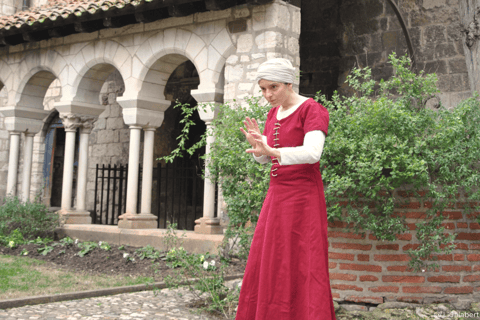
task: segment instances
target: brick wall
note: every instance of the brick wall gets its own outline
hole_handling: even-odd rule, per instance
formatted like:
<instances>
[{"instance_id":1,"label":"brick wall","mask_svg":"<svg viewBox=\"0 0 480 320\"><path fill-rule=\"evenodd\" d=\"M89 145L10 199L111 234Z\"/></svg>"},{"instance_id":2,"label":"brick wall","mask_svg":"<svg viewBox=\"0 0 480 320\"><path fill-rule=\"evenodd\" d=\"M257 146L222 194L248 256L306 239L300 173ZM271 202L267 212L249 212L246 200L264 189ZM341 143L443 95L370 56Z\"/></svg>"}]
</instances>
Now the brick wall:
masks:
<instances>
[{"instance_id":1,"label":"brick wall","mask_svg":"<svg viewBox=\"0 0 480 320\"><path fill-rule=\"evenodd\" d=\"M461 198L445 213L444 225L447 231L459 234L454 243L456 247L451 254L437 255L439 268L433 271L414 272L408 268L409 257L406 251L419 246L415 233L415 224L421 221L430 203L423 199L409 198L406 192L398 191L396 195L403 203L395 212L405 216L408 227L413 232L400 235L396 242L378 241L372 234L359 235L352 233L343 222L329 222L329 267L333 296L337 301L378 304L389 301L420 303L445 302L457 303L461 298L473 300L475 295L480 294L480 224L475 221L480 212L467 213L465 209L467 201Z\"/></svg>"}]
</instances>

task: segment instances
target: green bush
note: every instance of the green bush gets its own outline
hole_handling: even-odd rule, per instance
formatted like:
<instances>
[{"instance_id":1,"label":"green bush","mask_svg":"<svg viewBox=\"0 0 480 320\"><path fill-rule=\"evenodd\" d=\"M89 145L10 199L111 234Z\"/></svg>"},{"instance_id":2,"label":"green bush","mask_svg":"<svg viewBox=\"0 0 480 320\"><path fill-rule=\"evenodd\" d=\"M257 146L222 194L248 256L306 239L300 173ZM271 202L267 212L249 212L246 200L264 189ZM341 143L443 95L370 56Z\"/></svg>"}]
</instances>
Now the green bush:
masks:
<instances>
[{"instance_id":1,"label":"green bush","mask_svg":"<svg viewBox=\"0 0 480 320\"><path fill-rule=\"evenodd\" d=\"M393 54L389 57L396 74L388 80L377 83L371 78L370 69L355 69L347 81L353 91L350 97L342 97L335 93L332 101L320 96L321 103L330 111L329 134L321 161L322 174L326 187L326 198L329 218L352 224L358 234L368 230L380 240L396 240L398 235L409 231L406 225L404 216L396 214L402 203L395 195L396 191L402 190L423 201L432 203L426 214L416 225L416 237L421 246L409 252L412 258L410 265L417 270L426 266L425 259L432 259L432 254L442 252L439 247L447 245L444 252L450 252L453 246L447 246L456 237L441 226L445 216L439 213L449 208L449 204L456 199L458 194L469 193L470 201L480 199L479 186L480 132L480 104L475 97L462 102L450 111L441 106L429 107L428 102L438 93L435 74L416 74L411 71L409 58L398 58Z\"/></svg>"},{"instance_id":2,"label":"green bush","mask_svg":"<svg viewBox=\"0 0 480 320\"><path fill-rule=\"evenodd\" d=\"M59 220L57 215L49 212L46 206L37 202L29 202L23 203L16 197L6 197L2 206L0 206L0 236L7 236L14 230L18 230L26 240L33 240L39 237L44 238L49 236L53 238L54 229L59 226Z\"/></svg>"}]
</instances>

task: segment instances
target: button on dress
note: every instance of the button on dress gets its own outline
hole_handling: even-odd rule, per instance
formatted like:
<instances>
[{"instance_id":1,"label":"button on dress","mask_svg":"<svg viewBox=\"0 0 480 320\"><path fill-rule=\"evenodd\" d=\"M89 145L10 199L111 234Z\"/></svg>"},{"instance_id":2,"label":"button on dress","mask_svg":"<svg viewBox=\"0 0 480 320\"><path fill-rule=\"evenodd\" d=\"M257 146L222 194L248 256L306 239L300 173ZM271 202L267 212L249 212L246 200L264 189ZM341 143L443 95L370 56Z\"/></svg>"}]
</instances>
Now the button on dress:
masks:
<instances>
[{"instance_id":1,"label":"button on dress","mask_svg":"<svg viewBox=\"0 0 480 320\"><path fill-rule=\"evenodd\" d=\"M328 258L327 218L323 184L318 162L313 164L279 165L277 158L272 158L272 167L270 173L270 185L256 227L242 284L236 320L336 320L329 279ZM269 146L277 148L302 146L306 132L320 130L327 134L329 118L328 111L312 99L308 99L290 115L283 119L277 120L278 106L269 111L264 131Z\"/></svg>"}]
</instances>

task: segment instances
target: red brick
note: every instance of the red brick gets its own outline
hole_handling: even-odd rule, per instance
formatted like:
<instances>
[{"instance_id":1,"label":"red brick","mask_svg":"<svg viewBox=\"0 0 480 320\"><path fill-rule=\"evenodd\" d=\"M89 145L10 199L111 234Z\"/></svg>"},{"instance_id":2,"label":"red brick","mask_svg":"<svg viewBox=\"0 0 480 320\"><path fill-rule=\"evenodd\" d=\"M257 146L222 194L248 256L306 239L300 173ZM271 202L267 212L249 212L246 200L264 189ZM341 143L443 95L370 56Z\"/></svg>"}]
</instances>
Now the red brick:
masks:
<instances>
[{"instance_id":1,"label":"red brick","mask_svg":"<svg viewBox=\"0 0 480 320\"><path fill-rule=\"evenodd\" d=\"M480 280L480 275L468 275L463 277L463 282L479 282Z\"/></svg>"},{"instance_id":2,"label":"red brick","mask_svg":"<svg viewBox=\"0 0 480 320\"><path fill-rule=\"evenodd\" d=\"M332 293L332 297L335 298L339 299L340 298L340 294L336 293Z\"/></svg>"},{"instance_id":3,"label":"red brick","mask_svg":"<svg viewBox=\"0 0 480 320\"><path fill-rule=\"evenodd\" d=\"M397 234L396 236L398 240L401 240L408 241L412 240L412 234L406 233L402 234Z\"/></svg>"},{"instance_id":4,"label":"red brick","mask_svg":"<svg viewBox=\"0 0 480 320\"><path fill-rule=\"evenodd\" d=\"M382 271L382 267L381 266L373 265L353 264L340 263L340 270L352 270L361 271L376 272L380 272Z\"/></svg>"},{"instance_id":5,"label":"red brick","mask_svg":"<svg viewBox=\"0 0 480 320\"><path fill-rule=\"evenodd\" d=\"M457 228L468 228L468 223L464 222L457 222Z\"/></svg>"},{"instance_id":6,"label":"red brick","mask_svg":"<svg viewBox=\"0 0 480 320\"><path fill-rule=\"evenodd\" d=\"M404 212L402 213L398 213L398 215L403 216L408 219L424 219L426 218L426 214L422 212Z\"/></svg>"},{"instance_id":7,"label":"red brick","mask_svg":"<svg viewBox=\"0 0 480 320\"><path fill-rule=\"evenodd\" d=\"M480 224L478 223L470 223L470 229L480 229Z\"/></svg>"},{"instance_id":8,"label":"red brick","mask_svg":"<svg viewBox=\"0 0 480 320\"><path fill-rule=\"evenodd\" d=\"M416 224L414 223L406 223L406 227L410 230L416 230Z\"/></svg>"},{"instance_id":9,"label":"red brick","mask_svg":"<svg viewBox=\"0 0 480 320\"><path fill-rule=\"evenodd\" d=\"M470 272L472 271L472 267L470 266L458 266L448 265L446 266L442 266L442 271L449 272L459 272L463 271Z\"/></svg>"},{"instance_id":10,"label":"red brick","mask_svg":"<svg viewBox=\"0 0 480 320\"><path fill-rule=\"evenodd\" d=\"M403 302L416 303L422 303L423 299L422 297L415 297L407 296L397 297L397 301Z\"/></svg>"},{"instance_id":11,"label":"red brick","mask_svg":"<svg viewBox=\"0 0 480 320\"><path fill-rule=\"evenodd\" d=\"M397 244L387 244L385 245L377 245L376 248L378 250L399 250L399 245Z\"/></svg>"},{"instance_id":12,"label":"red brick","mask_svg":"<svg viewBox=\"0 0 480 320\"><path fill-rule=\"evenodd\" d=\"M437 259L441 261L453 261L453 256L452 254L448 254L446 255L436 255Z\"/></svg>"},{"instance_id":13,"label":"red brick","mask_svg":"<svg viewBox=\"0 0 480 320\"><path fill-rule=\"evenodd\" d=\"M442 223L441 226L442 226L446 229L450 230L454 230L455 228L455 223L453 223L449 222L451 223Z\"/></svg>"},{"instance_id":14,"label":"red brick","mask_svg":"<svg viewBox=\"0 0 480 320\"><path fill-rule=\"evenodd\" d=\"M480 212L474 212L476 213L467 214L467 219L473 220L477 219L478 216L480 216Z\"/></svg>"},{"instance_id":15,"label":"red brick","mask_svg":"<svg viewBox=\"0 0 480 320\"><path fill-rule=\"evenodd\" d=\"M476 265L474 266L473 267L473 271L475 272L476 271L480 271L480 265Z\"/></svg>"},{"instance_id":16,"label":"red brick","mask_svg":"<svg viewBox=\"0 0 480 320\"><path fill-rule=\"evenodd\" d=\"M377 261L409 261L410 259L410 257L406 254L393 254L389 255L374 255L374 260Z\"/></svg>"},{"instance_id":17,"label":"red brick","mask_svg":"<svg viewBox=\"0 0 480 320\"><path fill-rule=\"evenodd\" d=\"M467 256L467 260L470 261L480 261L480 254L468 254Z\"/></svg>"},{"instance_id":18,"label":"red brick","mask_svg":"<svg viewBox=\"0 0 480 320\"><path fill-rule=\"evenodd\" d=\"M405 251L412 249L414 250L417 249L420 245L418 244L408 244L404 246L403 245L402 250Z\"/></svg>"},{"instance_id":19,"label":"red brick","mask_svg":"<svg viewBox=\"0 0 480 320\"><path fill-rule=\"evenodd\" d=\"M410 283L424 283L425 281L425 277L421 276L382 276L383 283L384 282L391 282Z\"/></svg>"},{"instance_id":20,"label":"red brick","mask_svg":"<svg viewBox=\"0 0 480 320\"><path fill-rule=\"evenodd\" d=\"M355 296L349 296L344 298L345 301L349 301L359 303L367 303L380 304L384 302L382 297L371 297L363 296L365 297Z\"/></svg>"},{"instance_id":21,"label":"red brick","mask_svg":"<svg viewBox=\"0 0 480 320\"><path fill-rule=\"evenodd\" d=\"M348 274L338 273L330 273L330 275L329 275L331 280L339 280L350 281L354 281L357 279L357 275Z\"/></svg>"},{"instance_id":22,"label":"red brick","mask_svg":"<svg viewBox=\"0 0 480 320\"><path fill-rule=\"evenodd\" d=\"M336 268L337 264L336 262L329 262L329 269L333 269Z\"/></svg>"},{"instance_id":23,"label":"red brick","mask_svg":"<svg viewBox=\"0 0 480 320\"><path fill-rule=\"evenodd\" d=\"M457 202L457 208L462 209L463 209L467 207L473 208L477 206L479 204L476 202L472 202L468 203L464 202Z\"/></svg>"},{"instance_id":24,"label":"red brick","mask_svg":"<svg viewBox=\"0 0 480 320\"><path fill-rule=\"evenodd\" d=\"M470 244L470 249L473 250L480 250L480 243L474 243Z\"/></svg>"},{"instance_id":25,"label":"red brick","mask_svg":"<svg viewBox=\"0 0 480 320\"><path fill-rule=\"evenodd\" d=\"M437 286L424 287L416 286L409 286L405 287L402 287L402 292L407 293L441 293L442 289L441 287Z\"/></svg>"},{"instance_id":26,"label":"red brick","mask_svg":"<svg viewBox=\"0 0 480 320\"><path fill-rule=\"evenodd\" d=\"M337 284L332 284L331 287L332 289L339 290L348 290L363 291L363 288L361 288L357 286L353 285Z\"/></svg>"},{"instance_id":27,"label":"red brick","mask_svg":"<svg viewBox=\"0 0 480 320\"><path fill-rule=\"evenodd\" d=\"M375 235L369 234L369 239L372 240L377 240L377 237L373 236Z\"/></svg>"},{"instance_id":28,"label":"red brick","mask_svg":"<svg viewBox=\"0 0 480 320\"><path fill-rule=\"evenodd\" d=\"M354 250L358 250L367 251L371 250L372 246L371 244L367 245L358 244L354 243L338 243L334 242L333 244L332 242L332 248L349 249Z\"/></svg>"},{"instance_id":29,"label":"red brick","mask_svg":"<svg viewBox=\"0 0 480 320\"><path fill-rule=\"evenodd\" d=\"M387 269L389 271L396 271L400 272L411 271L413 270L407 270L408 267L406 266L388 266Z\"/></svg>"},{"instance_id":30,"label":"red brick","mask_svg":"<svg viewBox=\"0 0 480 320\"><path fill-rule=\"evenodd\" d=\"M369 281L374 282L379 280L378 277L370 275L364 275L360 276L360 281L365 282L365 281Z\"/></svg>"},{"instance_id":31,"label":"red brick","mask_svg":"<svg viewBox=\"0 0 480 320\"><path fill-rule=\"evenodd\" d=\"M347 227L347 223L342 221L335 221L331 222L328 222L328 227L333 228L343 228Z\"/></svg>"},{"instance_id":32,"label":"red brick","mask_svg":"<svg viewBox=\"0 0 480 320\"><path fill-rule=\"evenodd\" d=\"M473 241L480 240L480 233L468 233L462 232L457 234L456 240L468 240Z\"/></svg>"},{"instance_id":33,"label":"red brick","mask_svg":"<svg viewBox=\"0 0 480 320\"><path fill-rule=\"evenodd\" d=\"M357 256L357 260L360 261L369 261L370 258L369 255L363 254L358 254Z\"/></svg>"},{"instance_id":34,"label":"red brick","mask_svg":"<svg viewBox=\"0 0 480 320\"><path fill-rule=\"evenodd\" d=\"M391 286L380 286L378 287L373 287L369 288L369 290L376 293L379 292L389 292L398 293L399 291L399 287Z\"/></svg>"},{"instance_id":35,"label":"red brick","mask_svg":"<svg viewBox=\"0 0 480 320\"><path fill-rule=\"evenodd\" d=\"M328 237L331 238L338 238L357 239L365 239L365 235L361 235L352 233L348 233L335 231L329 231L328 233Z\"/></svg>"},{"instance_id":36,"label":"red brick","mask_svg":"<svg viewBox=\"0 0 480 320\"><path fill-rule=\"evenodd\" d=\"M397 208L408 209L417 209L421 208L421 203L419 202L403 202L401 203L397 203L396 206Z\"/></svg>"},{"instance_id":37,"label":"red brick","mask_svg":"<svg viewBox=\"0 0 480 320\"><path fill-rule=\"evenodd\" d=\"M426 193L426 191L416 191L418 192L410 191L397 191L397 194L401 197L406 198L417 197L417 196L421 197L425 197Z\"/></svg>"},{"instance_id":38,"label":"red brick","mask_svg":"<svg viewBox=\"0 0 480 320\"><path fill-rule=\"evenodd\" d=\"M464 261L465 259L465 255L463 254L454 254L454 260L457 261Z\"/></svg>"},{"instance_id":39,"label":"red brick","mask_svg":"<svg viewBox=\"0 0 480 320\"><path fill-rule=\"evenodd\" d=\"M465 286L463 287L449 287L445 288L444 293L447 294L466 294L473 293L473 287L471 286Z\"/></svg>"},{"instance_id":40,"label":"red brick","mask_svg":"<svg viewBox=\"0 0 480 320\"><path fill-rule=\"evenodd\" d=\"M433 207L433 203L429 201L425 202L424 203L424 207L427 208L432 208Z\"/></svg>"},{"instance_id":41,"label":"red brick","mask_svg":"<svg viewBox=\"0 0 480 320\"><path fill-rule=\"evenodd\" d=\"M453 248L456 250L468 250L468 245L464 243L454 243L455 247ZM441 244L440 247L442 249L446 248L446 247L451 245L451 243L447 244Z\"/></svg>"},{"instance_id":42,"label":"red brick","mask_svg":"<svg viewBox=\"0 0 480 320\"><path fill-rule=\"evenodd\" d=\"M437 282L444 283L448 282L452 283L456 283L460 282L460 276L445 276L441 275L443 276L432 276L427 278L428 281L431 282Z\"/></svg>"},{"instance_id":43,"label":"red brick","mask_svg":"<svg viewBox=\"0 0 480 320\"><path fill-rule=\"evenodd\" d=\"M337 253L333 252L329 252L328 255L329 259L349 260L352 261L354 260L354 254Z\"/></svg>"},{"instance_id":44,"label":"red brick","mask_svg":"<svg viewBox=\"0 0 480 320\"><path fill-rule=\"evenodd\" d=\"M452 220L458 220L463 218L463 214L460 212L456 212L457 211L453 212L442 212L443 216L447 219Z\"/></svg>"}]
</instances>

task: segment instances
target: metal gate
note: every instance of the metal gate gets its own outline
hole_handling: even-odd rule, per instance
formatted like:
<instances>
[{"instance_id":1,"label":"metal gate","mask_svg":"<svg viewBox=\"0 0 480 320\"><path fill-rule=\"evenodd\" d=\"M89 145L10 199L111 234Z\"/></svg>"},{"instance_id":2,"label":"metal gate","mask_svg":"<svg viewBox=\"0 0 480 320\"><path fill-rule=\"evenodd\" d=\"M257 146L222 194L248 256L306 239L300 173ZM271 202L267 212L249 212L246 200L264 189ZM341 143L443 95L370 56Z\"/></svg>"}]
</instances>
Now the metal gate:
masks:
<instances>
[{"instance_id":1,"label":"metal gate","mask_svg":"<svg viewBox=\"0 0 480 320\"><path fill-rule=\"evenodd\" d=\"M153 175L152 202L152 213L158 217L158 228L166 228L167 222L176 223L178 229L194 230L195 220L202 216L203 206L204 182L202 176L202 171L198 166L187 160L179 159L180 161L163 165L159 164L154 170ZM118 216L125 212L127 183L128 177L128 166L104 165L96 165L94 204L92 219L94 224L118 225ZM141 195L144 190L141 190L142 172L140 167L139 174L137 212L140 212Z\"/></svg>"}]
</instances>

